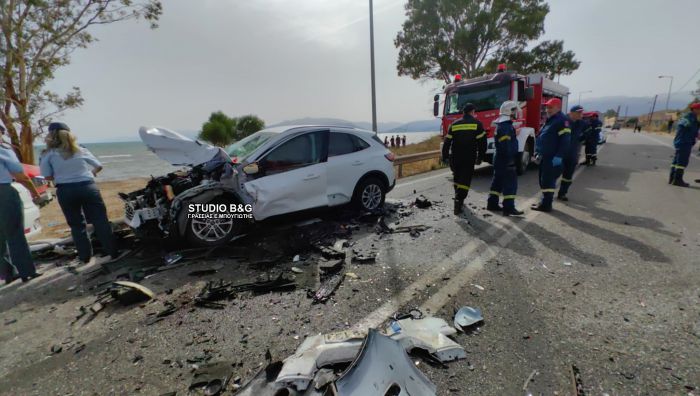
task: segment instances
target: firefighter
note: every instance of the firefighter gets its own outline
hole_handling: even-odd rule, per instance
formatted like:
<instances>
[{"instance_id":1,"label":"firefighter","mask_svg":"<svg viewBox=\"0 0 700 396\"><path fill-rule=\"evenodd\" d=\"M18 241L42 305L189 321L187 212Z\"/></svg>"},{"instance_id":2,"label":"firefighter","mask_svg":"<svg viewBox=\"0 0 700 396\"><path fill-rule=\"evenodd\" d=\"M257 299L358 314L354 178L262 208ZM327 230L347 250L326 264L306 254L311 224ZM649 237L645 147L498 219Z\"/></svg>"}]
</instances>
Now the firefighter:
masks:
<instances>
[{"instance_id":1,"label":"firefighter","mask_svg":"<svg viewBox=\"0 0 700 396\"><path fill-rule=\"evenodd\" d=\"M602 122L598 118L598 112L592 112L589 119L590 129L587 134L585 141L585 147L586 159L583 165L592 166L596 166L597 156L597 148L600 137L600 134L602 130Z\"/></svg>"},{"instance_id":2,"label":"firefighter","mask_svg":"<svg viewBox=\"0 0 700 396\"><path fill-rule=\"evenodd\" d=\"M669 182L675 186L688 187L689 185L683 179L684 171L688 164L692 148L696 142L698 134L699 128L698 116L700 115L700 101L689 105L690 111L682 116L679 120L676 127L676 135L674 139L675 155L672 163Z\"/></svg>"},{"instance_id":3,"label":"firefighter","mask_svg":"<svg viewBox=\"0 0 700 396\"><path fill-rule=\"evenodd\" d=\"M516 165L518 150L518 143L515 129L513 125L513 120L517 118L519 109L517 103L513 101L506 101L500 106L499 116L496 121L497 126L495 138L494 173L487 204L487 210L494 211L502 210L504 216L516 215L521 215L524 213L515 208L515 200L517 189L517 180ZM503 195L503 207L499 206L499 197Z\"/></svg>"},{"instance_id":4,"label":"firefighter","mask_svg":"<svg viewBox=\"0 0 700 396\"><path fill-rule=\"evenodd\" d=\"M578 164L581 147L581 143L585 140L585 136L590 132L590 126L587 121L583 119L583 106L577 105L571 108L569 113L570 127L571 131L570 146L569 150L563 160L563 166L561 182L557 198L563 201L568 201L567 194L570 187L573 181L573 176L575 169Z\"/></svg>"},{"instance_id":5,"label":"firefighter","mask_svg":"<svg viewBox=\"0 0 700 396\"><path fill-rule=\"evenodd\" d=\"M552 98L545 102L546 110L548 117L536 141L536 154L539 161L539 181L543 196L540 203L532 207L533 210L545 212L551 212L553 198L556 187L556 182L562 171L563 159L569 151L571 135L571 131L568 118L561 111L562 101L557 98Z\"/></svg>"},{"instance_id":6,"label":"firefighter","mask_svg":"<svg viewBox=\"0 0 700 396\"><path fill-rule=\"evenodd\" d=\"M454 122L449 128L442 149L442 163L449 163L453 173L455 195L454 202L454 214L459 216L463 211L463 204L471 187L471 182L475 166L481 163L485 155L486 149L486 135L482 123L474 117L476 108L472 103L467 103L463 108L463 118Z\"/></svg>"}]
</instances>

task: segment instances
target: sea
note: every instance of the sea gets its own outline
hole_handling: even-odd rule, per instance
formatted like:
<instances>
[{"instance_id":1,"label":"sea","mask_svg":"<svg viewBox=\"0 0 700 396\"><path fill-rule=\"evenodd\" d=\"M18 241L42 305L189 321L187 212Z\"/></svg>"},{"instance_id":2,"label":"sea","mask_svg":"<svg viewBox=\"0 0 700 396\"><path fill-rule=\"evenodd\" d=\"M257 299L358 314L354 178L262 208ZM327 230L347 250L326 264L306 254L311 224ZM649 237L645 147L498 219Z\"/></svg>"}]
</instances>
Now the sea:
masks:
<instances>
[{"instance_id":1,"label":"sea","mask_svg":"<svg viewBox=\"0 0 700 396\"><path fill-rule=\"evenodd\" d=\"M157 157L154 153L150 152L142 142L90 143L82 144L98 158L103 165L103 170L98 176L98 181L126 180L139 177L160 176L182 168L173 166ZM383 141L385 136L389 138L398 135L406 135L406 143L411 144L421 142L439 134L436 130L435 132L410 132L398 134L380 133L379 138ZM39 158L42 147L37 145L35 158Z\"/></svg>"}]
</instances>

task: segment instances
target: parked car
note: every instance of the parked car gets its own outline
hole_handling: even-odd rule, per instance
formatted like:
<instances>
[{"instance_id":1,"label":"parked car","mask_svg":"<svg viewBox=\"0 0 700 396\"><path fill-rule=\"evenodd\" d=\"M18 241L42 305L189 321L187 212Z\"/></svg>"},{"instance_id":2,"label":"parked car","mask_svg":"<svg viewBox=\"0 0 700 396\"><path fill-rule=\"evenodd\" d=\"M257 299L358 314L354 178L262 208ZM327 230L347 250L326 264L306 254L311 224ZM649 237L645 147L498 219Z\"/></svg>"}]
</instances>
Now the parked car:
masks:
<instances>
[{"instance_id":1,"label":"parked car","mask_svg":"<svg viewBox=\"0 0 700 396\"><path fill-rule=\"evenodd\" d=\"M142 127L139 132L141 139L152 152L172 164L188 166L185 170L152 179L144 189L120 195L125 202L125 222L141 233L171 238L184 238L194 245L209 246L222 244L243 233L250 224L272 217L317 208L352 204L361 209L371 211L383 206L386 194L395 186L393 162L394 156L373 132L338 126L285 126L262 130L233 144L224 150L183 136L167 129ZM249 208L251 219L244 221L236 219L189 218L190 204L209 204L228 205L234 204Z\"/></svg>"},{"instance_id":2,"label":"parked car","mask_svg":"<svg viewBox=\"0 0 700 396\"><path fill-rule=\"evenodd\" d=\"M612 130L620 130L621 128L621 124L619 123L615 123L614 125L613 123Z\"/></svg>"},{"instance_id":3,"label":"parked car","mask_svg":"<svg viewBox=\"0 0 700 396\"><path fill-rule=\"evenodd\" d=\"M11 183L12 187L16 189L18 192L23 205L24 219L24 233L27 238L31 237L39 233L42 228L40 221L40 210L38 206L34 204L31 194L24 186L18 183Z\"/></svg>"}]
</instances>

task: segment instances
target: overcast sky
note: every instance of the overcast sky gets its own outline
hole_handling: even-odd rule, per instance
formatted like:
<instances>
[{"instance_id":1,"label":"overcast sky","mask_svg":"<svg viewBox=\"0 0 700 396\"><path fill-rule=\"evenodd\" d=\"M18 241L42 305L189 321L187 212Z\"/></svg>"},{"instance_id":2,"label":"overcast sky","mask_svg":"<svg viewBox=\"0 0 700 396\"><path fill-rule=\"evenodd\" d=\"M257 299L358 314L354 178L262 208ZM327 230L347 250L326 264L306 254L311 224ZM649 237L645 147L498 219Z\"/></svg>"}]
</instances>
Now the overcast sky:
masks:
<instances>
[{"instance_id":1,"label":"overcast sky","mask_svg":"<svg viewBox=\"0 0 700 396\"><path fill-rule=\"evenodd\" d=\"M182 130L197 130L212 111L221 110L230 115L257 114L270 124L300 117L333 117L356 121L371 121L368 14L368 2L362 0L164 0L164 12L159 29L150 30L146 23L127 22L93 29L99 41L87 49L75 52L71 64L58 72L49 88L62 92L79 85L86 101L82 109L69 111L63 118L84 142L136 138L139 125L159 125ZM668 91L668 80L657 79L658 74L674 75L674 92L700 68L700 53L697 49L698 23L697 0L589 0L585 1L551 0L544 39L563 39L566 48L574 51L583 65L573 75L560 78L576 97L580 91L593 90L583 97L620 96L650 96ZM432 118L432 96L442 83L414 81L396 74L397 50L392 43L405 18L403 0L375 0L375 28L378 112L379 122L427 119ZM684 87L686 91L695 88L695 81Z\"/></svg>"}]
</instances>

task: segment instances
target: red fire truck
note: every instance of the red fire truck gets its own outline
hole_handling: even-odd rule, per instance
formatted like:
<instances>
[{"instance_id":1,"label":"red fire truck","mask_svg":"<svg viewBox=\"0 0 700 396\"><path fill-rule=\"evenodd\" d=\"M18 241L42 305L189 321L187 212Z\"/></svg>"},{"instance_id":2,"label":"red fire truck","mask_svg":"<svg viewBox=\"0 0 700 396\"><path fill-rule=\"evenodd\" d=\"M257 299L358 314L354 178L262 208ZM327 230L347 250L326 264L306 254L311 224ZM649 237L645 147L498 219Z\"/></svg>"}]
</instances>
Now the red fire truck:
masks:
<instances>
[{"instance_id":1,"label":"red fire truck","mask_svg":"<svg viewBox=\"0 0 700 396\"><path fill-rule=\"evenodd\" d=\"M503 64L498 67L497 73L465 80L459 75L455 76L454 82L445 87L442 115L441 131L443 138L447 133L449 126L461 116L460 110L467 102L476 105L476 116L483 124L487 132L488 141L487 162L492 163L495 147L493 138L496 126L493 122L497 118L500 106L505 100L512 100L519 103L521 110L519 117L514 124L518 135L519 157L517 168L518 174L523 174L531 162L535 144L535 139L546 119L546 113L543 103L550 98L556 97L562 100L563 109L567 108L569 89L549 79L543 74L539 73L526 76L508 71ZM434 95L434 114L437 118L440 114L440 95Z\"/></svg>"}]
</instances>

